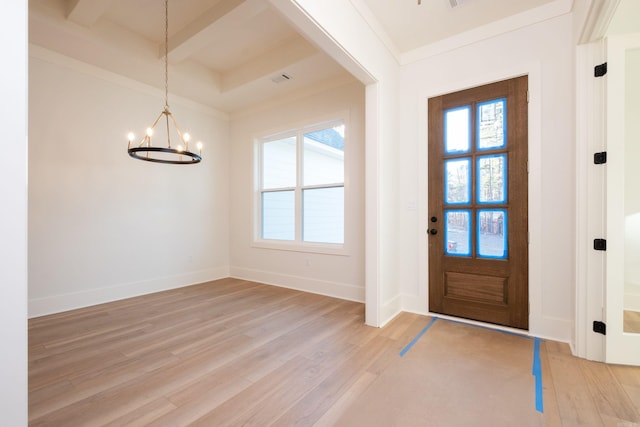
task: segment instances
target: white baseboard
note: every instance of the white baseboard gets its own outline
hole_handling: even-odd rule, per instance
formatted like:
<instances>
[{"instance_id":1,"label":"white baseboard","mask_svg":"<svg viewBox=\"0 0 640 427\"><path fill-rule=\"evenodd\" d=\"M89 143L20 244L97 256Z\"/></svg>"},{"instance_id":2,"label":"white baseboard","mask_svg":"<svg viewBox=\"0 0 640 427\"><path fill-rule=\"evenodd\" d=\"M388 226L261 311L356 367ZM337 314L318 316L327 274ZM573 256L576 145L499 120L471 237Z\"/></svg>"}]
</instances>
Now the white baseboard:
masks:
<instances>
[{"instance_id":1,"label":"white baseboard","mask_svg":"<svg viewBox=\"0 0 640 427\"><path fill-rule=\"evenodd\" d=\"M419 296L406 294L401 294L402 302L402 307L403 311L415 314L424 315L429 315L429 312L427 304L427 298Z\"/></svg>"},{"instance_id":2,"label":"white baseboard","mask_svg":"<svg viewBox=\"0 0 640 427\"><path fill-rule=\"evenodd\" d=\"M380 311L380 327L383 327L399 314L404 311L401 305L401 296L399 295L384 303L383 304Z\"/></svg>"},{"instance_id":3,"label":"white baseboard","mask_svg":"<svg viewBox=\"0 0 640 427\"><path fill-rule=\"evenodd\" d=\"M177 275L130 283L120 284L114 286L92 289L84 291L40 298L30 299L28 310L30 318L67 311L128 298L151 293L188 286L229 277L229 267L220 267Z\"/></svg>"},{"instance_id":4,"label":"white baseboard","mask_svg":"<svg viewBox=\"0 0 640 427\"><path fill-rule=\"evenodd\" d=\"M276 286L343 299L358 302L364 302L365 292L364 286L359 286L348 284L331 282L305 277L289 275L267 271L235 267L231 267L230 272L230 276L235 278L263 283Z\"/></svg>"}]
</instances>

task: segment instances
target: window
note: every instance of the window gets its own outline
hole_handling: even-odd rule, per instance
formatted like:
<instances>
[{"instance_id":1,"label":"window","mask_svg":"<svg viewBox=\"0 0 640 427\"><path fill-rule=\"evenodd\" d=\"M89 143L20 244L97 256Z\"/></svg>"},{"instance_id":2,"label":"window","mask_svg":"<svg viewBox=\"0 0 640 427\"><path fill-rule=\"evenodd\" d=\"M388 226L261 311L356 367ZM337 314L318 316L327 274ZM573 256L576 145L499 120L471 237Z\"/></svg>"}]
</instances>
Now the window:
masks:
<instances>
[{"instance_id":1,"label":"window","mask_svg":"<svg viewBox=\"0 0 640 427\"><path fill-rule=\"evenodd\" d=\"M259 139L258 160L259 184L258 218L259 238L264 241L274 241L299 243L343 245L344 241L344 178L345 128L343 120L339 120Z\"/></svg>"}]
</instances>

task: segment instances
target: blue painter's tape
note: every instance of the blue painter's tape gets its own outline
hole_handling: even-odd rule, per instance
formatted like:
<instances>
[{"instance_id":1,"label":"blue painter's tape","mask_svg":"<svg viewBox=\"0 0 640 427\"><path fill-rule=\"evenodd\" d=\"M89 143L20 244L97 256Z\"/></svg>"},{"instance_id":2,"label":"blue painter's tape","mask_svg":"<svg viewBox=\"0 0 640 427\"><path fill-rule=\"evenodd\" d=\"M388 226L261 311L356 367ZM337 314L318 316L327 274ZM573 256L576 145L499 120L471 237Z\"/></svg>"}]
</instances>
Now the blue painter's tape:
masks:
<instances>
[{"instance_id":1,"label":"blue painter's tape","mask_svg":"<svg viewBox=\"0 0 640 427\"><path fill-rule=\"evenodd\" d=\"M534 375L535 381L535 403L536 411L543 413L544 412L543 403L543 396L542 373L540 357L540 344L541 340L538 338L534 338L534 349L533 360L532 375Z\"/></svg>"},{"instance_id":2,"label":"blue painter's tape","mask_svg":"<svg viewBox=\"0 0 640 427\"><path fill-rule=\"evenodd\" d=\"M431 321L423 328L415 338L404 347L400 353L400 356L403 357L417 342L428 330L435 322L438 318L437 317L433 317Z\"/></svg>"}]
</instances>

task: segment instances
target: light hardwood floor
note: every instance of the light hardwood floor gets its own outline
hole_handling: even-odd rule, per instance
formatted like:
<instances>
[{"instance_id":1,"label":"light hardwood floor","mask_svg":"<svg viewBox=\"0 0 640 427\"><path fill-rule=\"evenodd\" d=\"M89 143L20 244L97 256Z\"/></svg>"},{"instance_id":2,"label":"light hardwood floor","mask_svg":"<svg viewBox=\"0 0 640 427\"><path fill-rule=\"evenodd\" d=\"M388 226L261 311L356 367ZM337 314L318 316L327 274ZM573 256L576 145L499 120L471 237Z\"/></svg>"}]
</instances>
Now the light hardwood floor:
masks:
<instances>
[{"instance_id":1,"label":"light hardwood floor","mask_svg":"<svg viewBox=\"0 0 640 427\"><path fill-rule=\"evenodd\" d=\"M398 354L423 331L432 318L406 313L401 314L382 329L364 326L364 308L362 304L234 279L232 278L29 320L29 425L38 426L156 425L160 426L313 425L440 425L435 420L452 419L466 411L479 411L474 425L505 425L499 411L488 411L495 396L489 390L513 386L510 392L521 401L534 403L534 391L520 365L492 380L483 370L489 355L526 360L532 345L530 339L507 340L501 332L467 329L475 327L442 322L425 333L404 359ZM640 369L596 363L572 357L566 344L546 341L540 347L544 389L544 414L526 408L520 425L637 425L640 421ZM442 402L456 402L456 397L430 388L428 375L424 381L407 381L430 367L444 380L453 378L462 364L466 365L462 382L475 398L461 401L454 411ZM394 398L411 408L409 399L422 398L421 404L433 409L411 417L399 410ZM467 345L456 344L448 336L475 340ZM374 409L384 412L384 419L375 415ZM504 411L511 410L509 402L503 402ZM477 376L483 380L481 387L472 377ZM446 357L434 357L436 348ZM427 395L439 400L424 400Z\"/></svg>"},{"instance_id":2,"label":"light hardwood floor","mask_svg":"<svg viewBox=\"0 0 640 427\"><path fill-rule=\"evenodd\" d=\"M632 311L625 310L623 317L623 331L631 333L640 333L640 312Z\"/></svg>"}]
</instances>

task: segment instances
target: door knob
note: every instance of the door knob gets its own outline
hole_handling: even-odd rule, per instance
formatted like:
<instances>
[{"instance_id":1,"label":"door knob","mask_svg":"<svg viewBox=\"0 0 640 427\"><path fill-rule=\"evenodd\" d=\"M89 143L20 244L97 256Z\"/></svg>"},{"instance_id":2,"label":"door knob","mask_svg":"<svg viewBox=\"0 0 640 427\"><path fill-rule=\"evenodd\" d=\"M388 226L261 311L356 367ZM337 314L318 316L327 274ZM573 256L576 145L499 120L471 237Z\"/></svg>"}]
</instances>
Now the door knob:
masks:
<instances>
[{"instance_id":1,"label":"door knob","mask_svg":"<svg viewBox=\"0 0 640 427\"><path fill-rule=\"evenodd\" d=\"M438 221L437 217L433 216L430 218L430 221L434 223Z\"/></svg>"},{"instance_id":2,"label":"door knob","mask_svg":"<svg viewBox=\"0 0 640 427\"><path fill-rule=\"evenodd\" d=\"M438 229L428 229L427 232L432 235L436 235L438 231L436 230Z\"/></svg>"}]
</instances>

